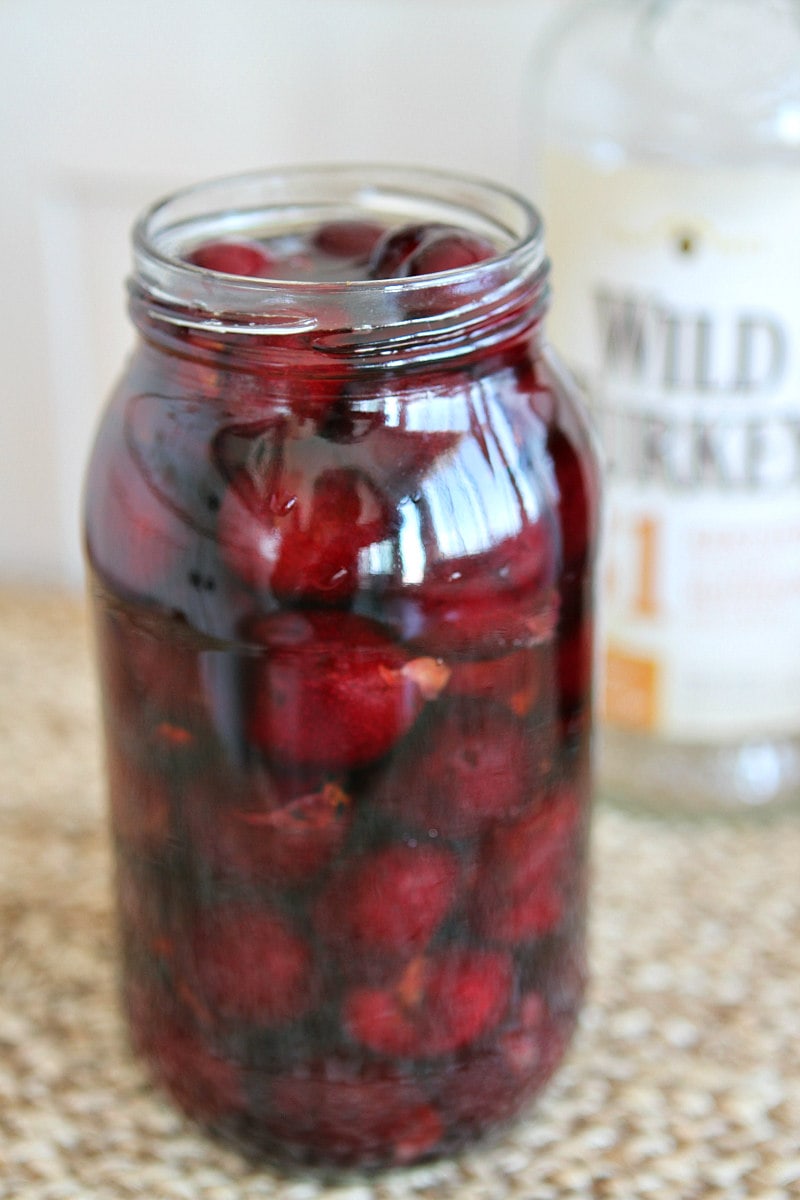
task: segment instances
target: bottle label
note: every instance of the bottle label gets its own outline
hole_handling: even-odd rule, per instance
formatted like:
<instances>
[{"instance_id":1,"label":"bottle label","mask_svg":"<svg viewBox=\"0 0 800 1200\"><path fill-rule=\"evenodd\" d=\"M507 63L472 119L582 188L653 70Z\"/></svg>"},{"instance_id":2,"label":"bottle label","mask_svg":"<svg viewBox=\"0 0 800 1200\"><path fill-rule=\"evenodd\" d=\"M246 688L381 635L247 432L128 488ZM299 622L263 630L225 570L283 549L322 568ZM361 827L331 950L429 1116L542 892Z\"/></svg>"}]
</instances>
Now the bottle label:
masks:
<instances>
[{"instance_id":1,"label":"bottle label","mask_svg":"<svg viewBox=\"0 0 800 1200\"><path fill-rule=\"evenodd\" d=\"M786 733L800 730L800 214L800 174L776 169L703 169L637 165L603 169L559 151L547 163L547 238L554 269L550 337L589 390L606 456L607 474L603 596L604 662L603 706L608 723L680 740L704 741Z\"/></svg>"}]
</instances>

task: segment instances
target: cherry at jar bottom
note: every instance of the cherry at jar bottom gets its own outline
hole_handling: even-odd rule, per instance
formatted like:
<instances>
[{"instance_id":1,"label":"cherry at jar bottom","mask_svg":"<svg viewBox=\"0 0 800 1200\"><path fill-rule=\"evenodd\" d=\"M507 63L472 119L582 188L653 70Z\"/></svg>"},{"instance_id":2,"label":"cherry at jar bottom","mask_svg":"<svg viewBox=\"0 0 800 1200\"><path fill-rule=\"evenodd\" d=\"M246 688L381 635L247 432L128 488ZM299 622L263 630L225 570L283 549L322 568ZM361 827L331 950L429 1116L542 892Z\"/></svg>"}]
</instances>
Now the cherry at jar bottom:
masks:
<instances>
[{"instance_id":1,"label":"cherry at jar bottom","mask_svg":"<svg viewBox=\"0 0 800 1200\"><path fill-rule=\"evenodd\" d=\"M126 1011L134 1047L178 1106L206 1127L273 1162L347 1170L406 1165L454 1153L513 1120L542 1088L565 1054L584 992L591 721L592 595L598 469L580 405L541 339L544 261L537 222L524 203L486 189L427 174L372 180L376 211L365 220L363 179L340 173L240 184L260 217L246 242L194 235L185 197L152 214L141 235L131 303L141 342L101 424L88 475L86 529L103 705ZM410 182L431 210L425 226L402 221ZM276 186L311 206L298 226L297 204L275 206ZM310 273L305 284L272 277L283 271ZM216 211L202 188L190 203ZM226 194L224 210L249 211ZM389 222L387 195L401 214Z\"/></svg>"}]
</instances>

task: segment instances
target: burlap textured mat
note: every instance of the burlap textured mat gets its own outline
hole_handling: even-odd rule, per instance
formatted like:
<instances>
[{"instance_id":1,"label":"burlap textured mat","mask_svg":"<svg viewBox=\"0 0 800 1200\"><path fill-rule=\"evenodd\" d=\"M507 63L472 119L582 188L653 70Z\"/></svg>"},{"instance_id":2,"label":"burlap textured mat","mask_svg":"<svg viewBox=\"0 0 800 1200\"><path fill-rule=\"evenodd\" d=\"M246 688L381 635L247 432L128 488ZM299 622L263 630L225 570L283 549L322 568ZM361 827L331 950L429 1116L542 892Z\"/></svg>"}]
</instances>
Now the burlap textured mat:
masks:
<instances>
[{"instance_id":1,"label":"burlap textured mat","mask_svg":"<svg viewBox=\"0 0 800 1200\"><path fill-rule=\"evenodd\" d=\"M0 1199L5 1200L256 1200L399 1200L405 1196L470 1200L583 1200L587 1197L660 1200L777 1200L800 1195L800 821L786 818L768 825L666 825L601 810L596 819L592 992L578 1037L564 1069L529 1118L500 1141L454 1162L326 1187L316 1179L258 1169L198 1133L161 1099L127 1051L115 1000L114 957L95 707L86 624L81 603L61 597L0 592Z\"/></svg>"}]
</instances>

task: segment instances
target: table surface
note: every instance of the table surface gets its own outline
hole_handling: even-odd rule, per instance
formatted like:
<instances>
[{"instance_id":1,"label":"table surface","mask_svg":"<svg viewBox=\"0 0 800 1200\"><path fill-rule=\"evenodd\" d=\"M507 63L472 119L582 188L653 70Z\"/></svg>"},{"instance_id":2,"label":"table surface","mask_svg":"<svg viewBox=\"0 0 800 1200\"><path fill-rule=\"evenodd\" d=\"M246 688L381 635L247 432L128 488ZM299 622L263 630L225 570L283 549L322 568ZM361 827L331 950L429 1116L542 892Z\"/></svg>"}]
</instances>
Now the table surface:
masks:
<instances>
[{"instance_id":1,"label":"table surface","mask_svg":"<svg viewBox=\"0 0 800 1200\"><path fill-rule=\"evenodd\" d=\"M584 1200L588 1197L664 1200L777 1200L800 1195L800 818L785 817L770 823L669 823L600 809L595 816L591 992L568 1062L531 1113L502 1139L453 1161L327 1186L316 1178L260 1169L198 1132L162 1099L129 1053L115 1001L115 954L96 704L85 610L75 597L0 590L0 1198L11 1200L123 1200L128 1196L185 1200L398 1200L409 1197L473 1200Z\"/></svg>"}]
</instances>

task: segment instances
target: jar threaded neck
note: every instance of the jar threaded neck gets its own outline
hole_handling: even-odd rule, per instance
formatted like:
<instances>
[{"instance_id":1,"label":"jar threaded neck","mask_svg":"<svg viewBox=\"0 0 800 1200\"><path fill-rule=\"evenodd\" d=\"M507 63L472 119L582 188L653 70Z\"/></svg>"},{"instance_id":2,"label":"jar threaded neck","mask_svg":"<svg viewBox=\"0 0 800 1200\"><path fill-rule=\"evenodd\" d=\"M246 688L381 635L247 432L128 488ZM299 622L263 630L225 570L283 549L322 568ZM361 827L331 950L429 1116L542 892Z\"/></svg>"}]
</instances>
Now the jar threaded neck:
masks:
<instances>
[{"instance_id":1,"label":"jar threaded neck","mask_svg":"<svg viewBox=\"0 0 800 1200\"><path fill-rule=\"evenodd\" d=\"M313 337L316 347L333 354L369 356L421 342L443 346L456 332L482 338L485 326L494 330L527 312L529 325L546 309L548 272L540 216L521 196L494 185L436 171L406 168L331 166L263 172L202 184L170 196L143 214L134 231L134 275L130 285L134 320L139 324L186 327L227 335L275 339L297 334ZM458 269L411 278L323 280L239 277L211 271L187 262L186 253L205 240L223 237L259 237L334 219L358 216L381 220L389 226L423 220L448 223L490 240L497 250L493 257Z\"/></svg>"}]
</instances>

